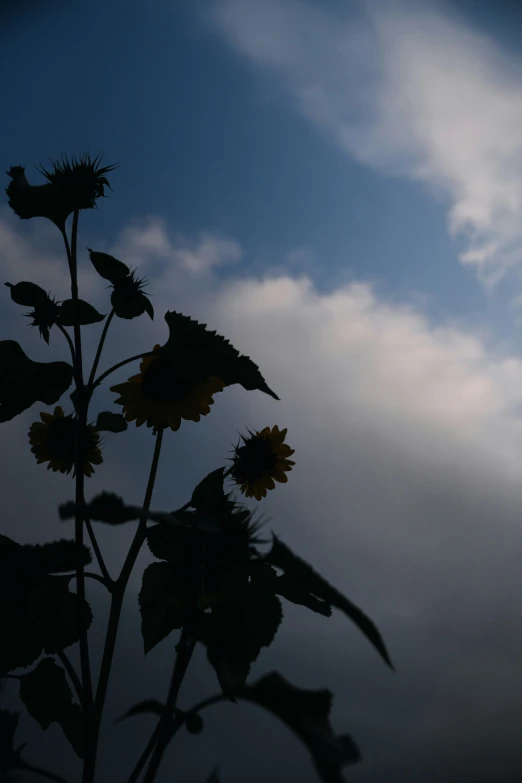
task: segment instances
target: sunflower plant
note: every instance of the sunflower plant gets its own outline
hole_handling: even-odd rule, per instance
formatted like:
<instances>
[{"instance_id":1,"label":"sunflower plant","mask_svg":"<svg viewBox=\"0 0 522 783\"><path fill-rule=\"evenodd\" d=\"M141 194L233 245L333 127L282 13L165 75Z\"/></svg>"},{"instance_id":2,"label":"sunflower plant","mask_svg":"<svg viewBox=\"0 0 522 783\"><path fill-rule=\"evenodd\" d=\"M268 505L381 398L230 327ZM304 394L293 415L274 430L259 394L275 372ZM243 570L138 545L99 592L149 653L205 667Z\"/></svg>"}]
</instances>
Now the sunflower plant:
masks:
<instances>
[{"instance_id":1,"label":"sunflower plant","mask_svg":"<svg viewBox=\"0 0 522 783\"><path fill-rule=\"evenodd\" d=\"M250 666L273 641L283 618L283 601L299 604L319 615L330 617L333 607L344 613L370 641L387 665L393 668L384 642L373 621L274 535L264 551L255 514L234 493L260 501L292 472L294 450L286 443L287 429L270 425L241 436L228 462L201 479L184 506L174 511L152 511L151 505L164 436L211 413L214 397L236 384L278 399L251 358L240 354L227 340L182 312L166 312L167 340L125 358L99 374L98 368L112 319L155 318L143 279L122 260L87 247L89 263L110 286L110 311L106 316L80 297L78 287L78 230L80 211L94 208L110 186L107 177L119 165L101 166L101 156L57 160L41 171L47 183L30 185L21 165L8 169L8 204L22 220L41 216L53 222L63 237L71 284L71 298L60 301L31 281L6 282L12 302L31 309L27 315L48 345L51 335L60 331L69 359L44 363L29 358L16 340L0 341L0 422L7 422L37 404L47 406L28 430L29 445L37 463L74 478L74 498L59 506L59 518L74 521L74 538L31 546L0 534L0 677L18 680L20 700L44 731L57 722L82 764L76 782L95 783L97 751L125 590L140 550L146 544L154 559L144 570L138 601L145 654L160 643L170 645L173 673L164 699L129 705L120 719L153 712L157 725L123 783L154 782L168 745L179 732L201 733L204 711L221 700L251 702L269 711L291 728L307 747L319 778L326 783L342 783L342 768L361 759L359 749L350 735L336 735L330 723L331 691L300 689L276 671L250 682ZM108 490L90 498L85 482L103 465L103 433L126 433L129 421L149 429L153 438L151 463L142 506L134 507ZM18 714L0 709L0 780L24 770L63 783L64 778L28 760L16 740ZM197 704L179 706L177 697L196 645L203 645L220 690ZM120 574L110 575L97 541L94 523L116 525L138 523ZM104 584L108 600L108 624L97 681L92 674L89 629L93 618L86 590L92 579ZM115 408L90 419L90 409L95 393L120 367L139 362L139 372L112 387ZM81 333L103 323L93 366L86 368ZM67 649L79 647L79 667L73 666ZM207 781L219 781L217 767Z\"/></svg>"}]
</instances>

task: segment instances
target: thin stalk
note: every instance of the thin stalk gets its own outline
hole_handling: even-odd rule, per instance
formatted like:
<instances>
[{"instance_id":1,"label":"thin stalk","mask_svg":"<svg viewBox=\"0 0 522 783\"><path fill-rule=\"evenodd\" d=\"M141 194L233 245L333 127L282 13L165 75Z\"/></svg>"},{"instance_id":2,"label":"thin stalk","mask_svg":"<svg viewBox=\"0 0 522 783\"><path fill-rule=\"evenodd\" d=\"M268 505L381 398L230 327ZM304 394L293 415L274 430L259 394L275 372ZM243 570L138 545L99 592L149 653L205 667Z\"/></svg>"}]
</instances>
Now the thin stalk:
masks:
<instances>
[{"instance_id":1,"label":"thin stalk","mask_svg":"<svg viewBox=\"0 0 522 783\"><path fill-rule=\"evenodd\" d=\"M110 324L115 314L114 309L112 309L108 317L105 322L98 346L96 354L89 378L88 385L90 388L93 382L102 352L104 344Z\"/></svg>"},{"instance_id":2,"label":"thin stalk","mask_svg":"<svg viewBox=\"0 0 522 783\"><path fill-rule=\"evenodd\" d=\"M95 699L95 709L97 717L96 734L96 742L98 738L114 653L119 621L126 587L136 560L147 533L147 522L161 450L163 435L163 430L158 430L156 436L156 441L141 515L136 532L119 576L114 584L107 630L98 683Z\"/></svg>"},{"instance_id":3,"label":"thin stalk","mask_svg":"<svg viewBox=\"0 0 522 783\"><path fill-rule=\"evenodd\" d=\"M147 351L131 357L118 363L110 368L99 376L90 386L91 393L107 376L121 367L127 364L142 358L146 356L150 356L154 355L154 351Z\"/></svg>"},{"instance_id":4,"label":"thin stalk","mask_svg":"<svg viewBox=\"0 0 522 783\"><path fill-rule=\"evenodd\" d=\"M166 713L160 720L158 727L158 736L152 754L149 766L144 776L143 783L153 783L155 779L165 752L172 737L171 717L174 712L180 688L192 657L196 641L191 634L190 628L186 624L182 630L166 704Z\"/></svg>"},{"instance_id":5,"label":"thin stalk","mask_svg":"<svg viewBox=\"0 0 522 783\"><path fill-rule=\"evenodd\" d=\"M61 324L57 324L58 329L62 332L66 339L68 343L70 349L72 361L73 361L73 367L76 363L75 358L75 351L73 343L69 334Z\"/></svg>"},{"instance_id":6,"label":"thin stalk","mask_svg":"<svg viewBox=\"0 0 522 783\"><path fill-rule=\"evenodd\" d=\"M107 588L112 592L114 581L111 577L106 566L103 556L98 544L90 519L84 514L84 519L88 534L95 553L96 558L104 579Z\"/></svg>"},{"instance_id":7,"label":"thin stalk","mask_svg":"<svg viewBox=\"0 0 522 783\"><path fill-rule=\"evenodd\" d=\"M79 641L82 683L84 696L85 731L86 749L83 770L83 783L94 783L95 749L95 721L92 680L87 632L83 622L83 613L85 598L85 584L84 567L81 563L76 569L78 605L77 619L79 631ZM85 397L84 392L81 334L80 325L74 324L74 341L76 388L78 394L75 453L75 483L76 487L75 540L79 549L83 550L83 522L82 510L84 502L84 470L85 430L87 425L88 401ZM71 243L69 247L65 228L63 233L69 264L71 280L71 295L74 303L78 303L77 256L77 244L79 209L73 212Z\"/></svg>"}]
</instances>

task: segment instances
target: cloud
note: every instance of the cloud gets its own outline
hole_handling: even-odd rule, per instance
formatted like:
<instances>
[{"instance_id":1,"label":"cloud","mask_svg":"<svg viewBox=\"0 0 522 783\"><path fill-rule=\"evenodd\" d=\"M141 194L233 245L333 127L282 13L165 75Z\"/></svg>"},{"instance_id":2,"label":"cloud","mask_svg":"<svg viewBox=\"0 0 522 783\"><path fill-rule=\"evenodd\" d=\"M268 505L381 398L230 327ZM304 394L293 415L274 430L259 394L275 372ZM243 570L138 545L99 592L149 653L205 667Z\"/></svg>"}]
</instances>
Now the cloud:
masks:
<instances>
[{"instance_id":1,"label":"cloud","mask_svg":"<svg viewBox=\"0 0 522 783\"><path fill-rule=\"evenodd\" d=\"M464 238L466 246L460 256L462 263L474 268L484 284L495 284L510 268L520 269L522 258L522 232L520 216L522 201L522 84L519 55L501 48L498 43L475 30L443 5L393 1L369 3L361 0L345 10L306 0L216 0L212 7L214 23L232 45L265 72L276 75L301 113L328 132L344 151L383 173L407 177L419 182L448 204L448 226L452 234Z\"/></svg>"},{"instance_id":2,"label":"cloud","mask_svg":"<svg viewBox=\"0 0 522 783\"><path fill-rule=\"evenodd\" d=\"M328 687L336 694L333 720L337 730L351 732L363 748L365 762L349 774L357 782L457 780L461 783L514 780L520 761L514 726L520 723L520 617L522 613L520 563L522 500L520 496L522 363L480 335L451 324L433 326L418 309L384 301L364 280L320 294L306 275L276 274L218 279L211 269L197 285L180 252L175 263L169 242L148 222L123 232L109 252L132 241L139 272L148 276L157 316L112 324L100 369L167 337L162 315L166 309L179 309L214 328L255 361L282 401L233 387L217 397L211 414L197 423L185 422L178 433L166 439L152 506L170 509L183 504L197 480L223 463L238 431L276 424L286 427L297 463L288 481L261 504L271 529L373 617L384 634L399 672L393 676L345 619L337 615L327 620L292 606L275 644L255 663L253 678L273 668L304 687ZM207 713L205 733L193 743L180 738L158 782L175 773L188 783L204 780L213 765L220 762L226 783L280 779L317 780L304 751L285 729L251 707L225 705ZM56 505L71 497L72 481L37 466L24 439L37 407L2 427L0 490L11 501L1 529L19 540L40 541L72 533L56 521ZM117 655L106 725L137 700L162 696L170 675L172 639L143 659L136 602L143 566L150 556L144 551L132 580ZM131 426L123 436L106 437L104 465L87 484L87 499L102 489L118 492L130 503L140 504L152 449L151 432ZM104 733L100 769L111 780L130 773L129 747L141 748L151 723L136 719ZM23 725L36 763L39 742L59 772L72 778L66 757L57 765L62 740L58 733L41 735L30 720ZM182 708L217 689L216 680L200 652L182 697ZM97 527L113 573L129 545L133 527L109 529ZM93 407L93 414L113 403L114 395L105 389ZM40 256L38 235L24 247L37 266ZM101 329L85 328L91 356ZM93 302L102 312L107 296L103 283ZM114 375L114 383L136 371L131 364ZM15 308L8 321L13 333L21 323ZM18 247L22 226L11 233L11 247ZM30 355L42 357L47 349L42 343ZM193 238L185 249L192 253L199 239ZM92 599L101 611L101 594ZM245 751L235 741L240 733Z\"/></svg>"},{"instance_id":3,"label":"cloud","mask_svg":"<svg viewBox=\"0 0 522 783\"><path fill-rule=\"evenodd\" d=\"M123 230L122 235L113 252L121 252L130 264L144 257L170 263L195 275L202 275L219 266L240 261L242 251L236 241L227 238L203 232L195 239L178 235L171 239L162 220L156 217L150 216Z\"/></svg>"}]
</instances>

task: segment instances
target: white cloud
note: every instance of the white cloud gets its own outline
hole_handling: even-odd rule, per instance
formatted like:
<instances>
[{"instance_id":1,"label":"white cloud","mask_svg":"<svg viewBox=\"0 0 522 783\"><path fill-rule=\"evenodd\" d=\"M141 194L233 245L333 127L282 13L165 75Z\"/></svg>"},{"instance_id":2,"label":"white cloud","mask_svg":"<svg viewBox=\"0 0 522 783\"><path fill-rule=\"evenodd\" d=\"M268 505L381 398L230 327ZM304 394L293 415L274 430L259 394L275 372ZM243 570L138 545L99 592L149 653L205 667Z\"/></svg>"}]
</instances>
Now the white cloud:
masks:
<instances>
[{"instance_id":1,"label":"white cloud","mask_svg":"<svg viewBox=\"0 0 522 783\"><path fill-rule=\"evenodd\" d=\"M257 665L256 674L273 667L306 686L331 688L336 694L335 724L361 740L367 761L352 776L374 774L375 783L388 780L395 751L411 764L400 779L418 782L428 762L440 779L478 780L458 774L467 746L474 746L481 768L501 760L512 737L501 715L492 727L487 705L498 711L501 703L515 723L522 718L519 702L520 561L522 501L519 489L522 466L522 361L499 351L480 336L451 324L433 327L418 309L382 301L364 281L347 285L322 295L307 276L277 275L218 281L211 271L196 284L191 271L171 258L171 244L150 223L123 233L109 252L132 241L139 272L148 276L157 314L153 323L146 317L112 325L100 368L167 338L163 311L176 308L206 323L255 360L281 401L234 387L217 396L211 414L199 423L185 422L179 432L166 439L153 506L166 509L180 506L201 476L223 463L237 431L277 424L287 427L296 462L288 483L269 495L260 508L270 516L269 526L369 613L380 625L400 672L395 680L342 617L328 621L290 610L280 639ZM8 493L13 512L4 523L4 530L23 541L67 534L54 521L56 504L70 497L70 480L49 473L35 463L24 438L40 407L4 426L0 447L2 492ZM120 493L130 502L139 504L152 446L150 433L132 426L125 435L106 438L104 465L89 482L88 497L103 488ZM215 728L193 765L218 752L231 780L241 780L243 759ZM102 530L103 543L111 550L110 567L123 556L132 530ZM135 682L147 690L163 670L154 663L143 678L141 648L126 646L126 658L141 666ZM115 716L128 706L129 667L114 672L123 702L114 707ZM269 759L284 755L291 771L294 762L283 735L277 735ZM37 239L23 246L37 267L40 259ZM433 742L443 742L445 752L433 763ZM238 709L236 730L244 730L248 714ZM113 376L114 382L135 372L131 364ZM43 516L30 498L53 505ZM102 312L107 295L102 283L100 299L92 300ZM91 353L100 328L88 329ZM166 669L169 645L156 658ZM500 666L513 677L494 677ZM299 644L298 662L287 660ZM20 247L15 229L10 246ZM139 572L131 586L137 590Z\"/></svg>"},{"instance_id":2,"label":"white cloud","mask_svg":"<svg viewBox=\"0 0 522 783\"><path fill-rule=\"evenodd\" d=\"M345 151L381 171L418 180L449 203L448 229L467 238L467 246L460 256L462 262L475 268L483 282L494 284L510 267L520 268L522 260L522 131L522 95L521 58L465 25L458 17L436 10L436 5L416 2L361 2L334 12L318 2L287 0L216 0L212 17L231 43L262 69L271 71L287 89L299 109L315 123L326 129Z\"/></svg>"}]
</instances>

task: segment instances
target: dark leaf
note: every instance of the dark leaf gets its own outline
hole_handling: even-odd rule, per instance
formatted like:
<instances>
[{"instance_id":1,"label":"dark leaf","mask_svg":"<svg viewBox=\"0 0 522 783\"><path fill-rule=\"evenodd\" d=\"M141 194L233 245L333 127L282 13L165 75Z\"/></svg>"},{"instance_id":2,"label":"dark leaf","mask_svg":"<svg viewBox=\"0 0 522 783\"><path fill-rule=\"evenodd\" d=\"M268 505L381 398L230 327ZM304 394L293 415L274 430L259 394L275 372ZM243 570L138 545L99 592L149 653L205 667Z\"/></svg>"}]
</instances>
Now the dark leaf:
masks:
<instances>
[{"instance_id":1,"label":"dark leaf","mask_svg":"<svg viewBox=\"0 0 522 783\"><path fill-rule=\"evenodd\" d=\"M175 311L166 313L165 317L169 330L169 339L160 352L172 359L180 375L188 380L195 380L205 377L213 376L219 378L228 386L238 383L248 390L258 389L277 399L277 395L268 387L256 364L249 358L241 355L226 339L215 332L207 331L206 326Z\"/></svg>"},{"instance_id":2,"label":"dark leaf","mask_svg":"<svg viewBox=\"0 0 522 783\"><path fill-rule=\"evenodd\" d=\"M142 512L142 507L130 506L126 505L122 499L114 493L102 492L91 500L86 506L85 512L87 517L92 521L102 522L113 525L119 525L131 521L140 519ZM76 505L74 501L69 501L58 506L60 519L64 520L75 517ZM147 519L175 524L177 515L164 512L149 511Z\"/></svg>"},{"instance_id":3,"label":"dark leaf","mask_svg":"<svg viewBox=\"0 0 522 783\"><path fill-rule=\"evenodd\" d=\"M46 653L51 654L59 652L77 642L80 635L77 616L79 599L77 595L69 590L70 577L49 576L28 594L28 612L40 629L43 646ZM85 601L83 605L83 626L88 629L92 621L92 614L89 604Z\"/></svg>"},{"instance_id":4,"label":"dark leaf","mask_svg":"<svg viewBox=\"0 0 522 783\"><path fill-rule=\"evenodd\" d=\"M65 362L40 363L30 360L16 341L0 341L0 422L9 421L38 401L51 405L57 402L71 384L73 377L73 367Z\"/></svg>"},{"instance_id":5,"label":"dark leaf","mask_svg":"<svg viewBox=\"0 0 522 783\"><path fill-rule=\"evenodd\" d=\"M61 303L60 313L56 321L63 326L78 326L87 325L103 321L106 316L101 314L91 305L87 302L81 299L76 302L72 299L68 299Z\"/></svg>"},{"instance_id":6,"label":"dark leaf","mask_svg":"<svg viewBox=\"0 0 522 783\"><path fill-rule=\"evenodd\" d=\"M276 567L281 568L290 581L312 595L345 613L374 646L387 664L393 668L386 646L379 631L371 619L356 606L332 586L308 564L296 555L274 535L272 549L265 557L266 561Z\"/></svg>"},{"instance_id":7,"label":"dark leaf","mask_svg":"<svg viewBox=\"0 0 522 783\"><path fill-rule=\"evenodd\" d=\"M129 275L130 271L129 267L109 254L95 251L87 248L89 252L91 261L98 274L103 278L111 282L113 285L124 278Z\"/></svg>"},{"instance_id":8,"label":"dark leaf","mask_svg":"<svg viewBox=\"0 0 522 783\"><path fill-rule=\"evenodd\" d=\"M302 585L293 583L287 576L283 575L276 578L274 586L274 592L295 604L304 606L313 611L326 617L332 616L332 608L329 603L314 596L305 588Z\"/></svg>"},{"instance_id":9,"label":"dark leaf","mask_svg":"<svg viewBox=\"0 0 522 783\"><path fill-rule=\"evenodd\" d=\"M43 658L34 671L20 677L20 697L30 714L39 724L45 732L53 722L59 723L79 756L83 757L81 722L81 710L79 705L73 703L72 695L67 682L65 672L52 658Z\"/></svg>"},{"instance_id":10,"label":"dark leaf","mask_svg":"<svg viewBox=\"0 0 522 783\"><path fill-rule=\"evenodd\" d=\"M359 762L361 758L360 752L350 735L334 735L330 722L330 713L333 694L327 690L308 690L299 688L291 684L278 673L274 672L263 677L251 686L244 686L237 695L268 710L286 724L308 748L317 771L323 783L345 783L342 771L344 766Z\"/></svg>"},{"instance_id":11,"label":"dark leaf","mask_svg":"<svg viewBox=\"0 0 522 783\"><path fill-rule=\"evenodd\" d=\"M174 569L167 563L152 563L144 571L141 591L139 595L139 602L141 617L141 626L145 655L174 630L182 627L185 620L185 613L180 607L175 605L175 600L179 595L177 575Z\"/></svg>"},{"instance_id":12,"label":"dark leaf","mask_svg":"<svg viewBox=\"0 0 522 783\"><path fill-rule=\"evenodd\" d=\"M221 767L217 766L212 771L206 782L207 783L220 783L220 768Z\"/></svg>"},{"instance_id":13,"label":"dark leaf","mask_svg":"<svg viewBox=\"0 0 522 783\"><path fill-rule=\"evenodd\" d=\"M108 411L105 411L98 414L96 425L97 429L101 431L108 431L114 433L118 433L126 431L128 427L128 423L127 422L122 414Z\"/></svg>"},{"instance_id":14,"label":"dark leaf","mask_svg":"<svg viewBox=\"0 0 522 783\"><path fill-rule=\"evenodd\" d=\"M39 286L30 282L23 281L17 284L5 283L6 286L10 288L11 299L16 303L20 305L36 308L40 306L45 306L49 299L48 294Z\"/></svg>"},{"instance_id":15,"label":"dark leaf","mask_svg":"<svg viewBox=\"0 0 522 783\"><path fill-rule=\"evenodd\" d=\"M86 566L92 562L92 557L89 548L85 545L79 548L74 540L63 539L41 545L21 545L16 556L24 567L33 570L37 570L47 574L73 571L80 565Z\"/></svg>"},{"instance_id":16,"label":"dark leaf","mask_svg":"<svg viewBox=\"0 0 522 783\"><path fill-rule=\"evenodd\" d=\"M194 489L190 503L192 507L202 512L209 513L226 510L228 497L225 493L223 488L224 480L224 472L225 468L222 467L208 474Z\"/></svg>"},{"instance_id":17,"label":"dark leaf","mask_svg":"<svg viewBox=\"0 0 522 783\"><path fill-rule=\"evenodd\" d=\"M280 601L277 597L247 584L241 593L227 601L213 606L212 613L203 615L201 626L196 630L199 640L206 646L208 659L215 670L223 692L228 695L236 688L244 684L248 675L251 664L257 659L262 647L272 644L282 619L282 609Z\"/></svg>"},{"instance_id":18,"label":"dark leaf","mask_svg":"<svg viewBox=\"0 0 522 783\"><path fill-rule=\"evenodd\" d=\"M154 714L160 717L164 714L165 706L157 700L153 699L150 699L139 702L131 707L114 722L118 723L130 717L142 714Z\"/></svg>"}]
</instances>

